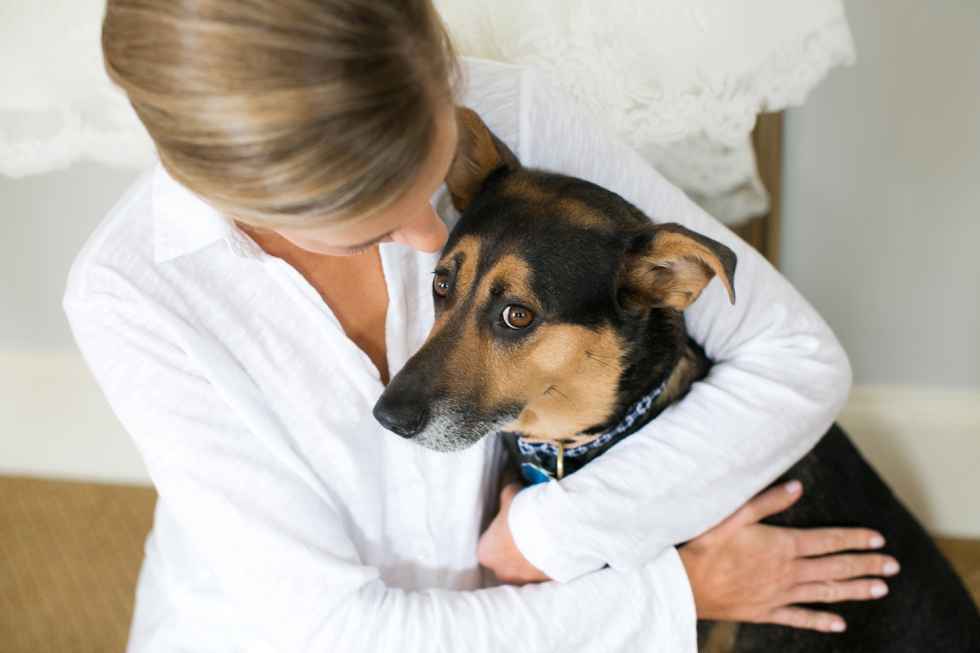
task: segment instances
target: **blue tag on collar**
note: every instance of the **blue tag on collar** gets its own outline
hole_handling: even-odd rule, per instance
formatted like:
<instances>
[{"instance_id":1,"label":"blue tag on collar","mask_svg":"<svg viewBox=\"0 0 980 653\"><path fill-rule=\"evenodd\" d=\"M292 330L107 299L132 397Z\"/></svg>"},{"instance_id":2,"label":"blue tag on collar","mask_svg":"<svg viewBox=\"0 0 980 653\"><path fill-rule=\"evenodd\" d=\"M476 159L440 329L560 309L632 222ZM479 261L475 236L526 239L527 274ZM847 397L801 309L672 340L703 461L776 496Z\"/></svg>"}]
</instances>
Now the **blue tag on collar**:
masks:
<instances>
[{"instance_id":1,"label":"blue tag on collar","mask_svg":"<svg viewBox=\"0 0 980 653\"><path fill-rule=\"evenodd\" d=\"M530 485L534 485L548 482L552 479L552 475L542 468L529 462L525 462L521 464L521 471L526 480Z\"/></svg>"}]
</instances>

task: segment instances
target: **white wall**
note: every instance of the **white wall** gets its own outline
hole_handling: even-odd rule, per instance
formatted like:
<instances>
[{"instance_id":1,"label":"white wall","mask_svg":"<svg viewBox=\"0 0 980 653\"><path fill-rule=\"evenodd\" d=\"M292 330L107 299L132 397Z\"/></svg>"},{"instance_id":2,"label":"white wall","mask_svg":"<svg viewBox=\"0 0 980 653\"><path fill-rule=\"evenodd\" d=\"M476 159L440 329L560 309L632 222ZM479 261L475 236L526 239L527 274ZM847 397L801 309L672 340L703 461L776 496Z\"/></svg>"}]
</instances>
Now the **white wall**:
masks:
<instances>
[{"instance_id":1,"label":"white wall","mask_svg":"<svg viewBox=\"0 0 980 653\"><path fill-rule=\"evenodd\" d=\"M74 349L74 342L61 308L61 300L69 267L88 236L130 184L138 177L139 172L112 170L93 163L80 163L65 171L16 180L0 176L0 272L0 348Z\"/></svg>"},{"instance_id":2,"label":"white wall","mask_svg":"<svg viewBox=\"0 0 980 653\"><path fill-rule=\"evenodd\" d=\"M9 349L0 349L0 474L9 475L148 485L150 480L139 453L113 413L80 354L74 349Z\"/></svg>"},{"instance_id":3,"label":"white wall","mask_svg":"<svg viewBox=\"0 0 980 653\"><path fill-rule=\"evenodd\" d=\"M149 484L149 479L138 453L112 412L77 351L60 303L70 265L86 239L140 172L113 170L91 163L80 163L65 171L17 180L0 178L0 280L0 473L98 481Z\"/></svg>"},{"instance_id":4,"label":"white wall","mask_svg":"<svg viewBox=\"0 0 980 653\"><path fill-rule=\"evenodd\" d=\"M830 323L850 353L857 383L980 387L980 2L973 0L852 0L845 3L858 52L858 62L853 68L834 71L801 108L787 112L784 179L783 271Z\"/></svg>"},{"instance_id":5,"label":"white wall","mask_svg":"<svg viewBox=\"0 0 980 653\"><path fill-rule=\"evenodd\" d=\"M845 0L859 56L854 68L834 71L801 108L787 112L784 181L783 271L830 323L851 355L857 385L840 420L862 450L903 499L935 533L980 538L980 4L974 0Z\"/></svg>"}]
</instances>

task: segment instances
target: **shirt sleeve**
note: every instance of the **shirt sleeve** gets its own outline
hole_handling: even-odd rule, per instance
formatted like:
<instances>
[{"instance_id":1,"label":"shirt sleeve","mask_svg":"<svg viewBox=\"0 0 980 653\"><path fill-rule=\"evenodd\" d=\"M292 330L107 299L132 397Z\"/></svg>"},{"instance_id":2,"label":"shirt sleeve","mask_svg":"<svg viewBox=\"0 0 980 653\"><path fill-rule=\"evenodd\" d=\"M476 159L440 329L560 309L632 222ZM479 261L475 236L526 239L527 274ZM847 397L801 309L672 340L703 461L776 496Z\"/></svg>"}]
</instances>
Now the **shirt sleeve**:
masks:
<instances>
[{"instance_id":1,"label":"shirt sleeve","mask_svg":"<svg viewBox=\"0 0 980 653\"><path fill-rule=\"evenodd\" d=\"M714 364L707 378L693 386L689 394L644 427L565 480L533 486L519 493L510 508L509 523L517 546L531 563L558 581L567 581L607 564L618 570L633 569L654 558L666 547L689 540L716 525L810 450L832 423L848 396L852 377L848 359L832 331L805 299L757 252L697 206L601 124L543 80L532 70L525 70L521 158L526 165L580 177L614 191L641 209L656 223L675 222L729 246L739 257L735 277L736 305L731 305L720 280L714 279L684 315L690 336L702 345Z\"/></svg>"},{"instance_id":2,"label":"shirt sleeve","mask_svg":"<svg viewBox=\"0 0 980 653\"><path fill-rule=\"evenodd\" d=\"M695 605L681 561L673 548L628 573L605 569L567 585L549 583L521 588L501 587L469 592L434 589L410 593L384 584L376 568L363 564L345 526L345 514L358 509L316 489L256 437L256 430L281 428L275 423L231 406L222 387L199 372L185 350L153 317L145 302L101 293L66 301L65 306L77 343L114 409L142 453L154 483L184 535L224 590L274 649L282 651L359 651L412 653L426 651L512 652L579 651L662 651L695 653ZM255 395L253 403L260 409L262 398Z\"/></svg>"}]
</instances>

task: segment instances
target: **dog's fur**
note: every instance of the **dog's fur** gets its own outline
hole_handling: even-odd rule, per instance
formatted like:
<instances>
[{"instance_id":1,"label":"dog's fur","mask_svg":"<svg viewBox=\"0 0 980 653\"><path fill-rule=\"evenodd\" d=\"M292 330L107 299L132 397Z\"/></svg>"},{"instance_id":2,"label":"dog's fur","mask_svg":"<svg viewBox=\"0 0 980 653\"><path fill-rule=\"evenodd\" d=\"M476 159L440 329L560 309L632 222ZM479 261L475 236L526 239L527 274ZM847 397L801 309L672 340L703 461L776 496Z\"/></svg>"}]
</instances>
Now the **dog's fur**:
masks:
<instances>
[{"instance_id":1,"label":"dog's fur","mask_svg":"<svg viewBox=\"0 0 980 653\"><path fill-rule=\"evenodd\" d=\"M585 456L565 461L569 474L645 424L707 373L710 363L699 346L688 338L681 312L695 301L706 284L717 276L734 302L735 255L725 246L675 225L653 225L644 214L615 194L582 180L524 168L471 110L457 110L461 144L447 180L455 205L463 212L437 269L433 288L437 321L426 343L390 383L374 410L383 426L432 450L451 451L468 447L490 432L503 432L513 455L516 438L577 446L590 441L620 422L630 408L653 388L665 387L652 409L623 434ZM965 589L925 533L836 426L780 481L796 477L807 487L802 500L768 522L799 527L864 526L884 533L887 552L901 561L902 573L889 580L890 594L882 600L834 604L850 625L845 634L826 634L768 625L698 626L701 650L841 652L980 652L980 616ZM510 465L507 478L517 477Z\"/></svg>"}]
</instances>

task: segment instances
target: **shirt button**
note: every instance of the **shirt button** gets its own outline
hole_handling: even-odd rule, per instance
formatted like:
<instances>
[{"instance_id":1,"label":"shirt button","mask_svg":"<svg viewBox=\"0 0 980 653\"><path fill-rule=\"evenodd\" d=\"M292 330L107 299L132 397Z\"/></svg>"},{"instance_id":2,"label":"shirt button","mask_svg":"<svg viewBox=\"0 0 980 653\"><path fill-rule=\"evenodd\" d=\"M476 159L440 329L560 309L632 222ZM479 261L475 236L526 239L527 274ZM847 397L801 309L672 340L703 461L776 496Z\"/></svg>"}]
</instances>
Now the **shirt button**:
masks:
<instances>
[{"instance_id":1,"label":"shirt button","mask_svg":"<svg viewBox=\"0 0 980 653\"><path fill-rule=\"evenodd\" d=\"M423 561L427 560L429 556L427 551L418 551L417 556L418 560Z\"/></svg>"},{"instance_id":2,"label":"shirt button","mask_svg":"<svg viewBox=\"0 0 980 653\"><path fill-rule=\"evenodd\" d=\"M408 487L413 491L417 491L421 490L422 486L420 481L416 480L413 480L409 482Z\"/></svg>"}]
</instances>

